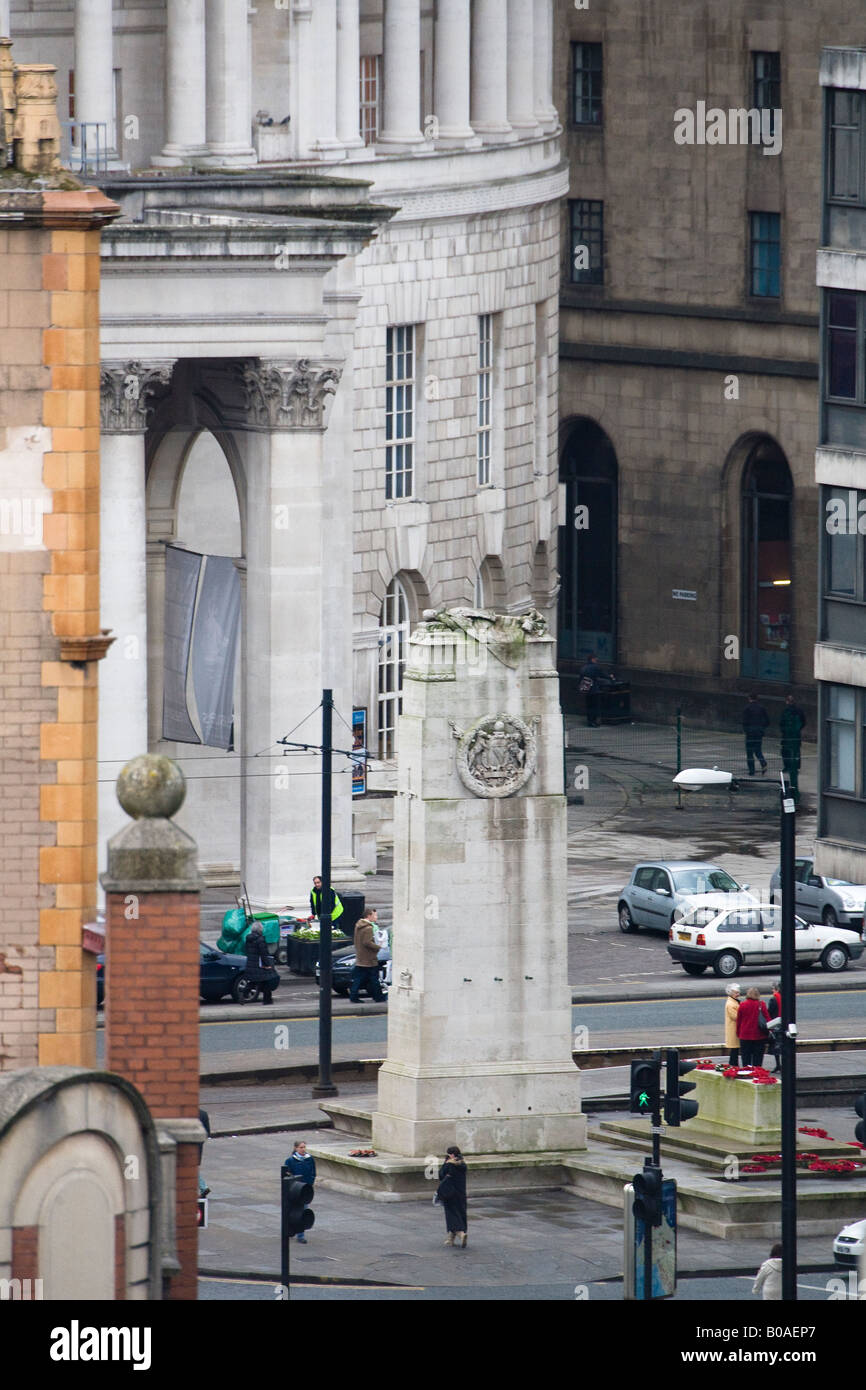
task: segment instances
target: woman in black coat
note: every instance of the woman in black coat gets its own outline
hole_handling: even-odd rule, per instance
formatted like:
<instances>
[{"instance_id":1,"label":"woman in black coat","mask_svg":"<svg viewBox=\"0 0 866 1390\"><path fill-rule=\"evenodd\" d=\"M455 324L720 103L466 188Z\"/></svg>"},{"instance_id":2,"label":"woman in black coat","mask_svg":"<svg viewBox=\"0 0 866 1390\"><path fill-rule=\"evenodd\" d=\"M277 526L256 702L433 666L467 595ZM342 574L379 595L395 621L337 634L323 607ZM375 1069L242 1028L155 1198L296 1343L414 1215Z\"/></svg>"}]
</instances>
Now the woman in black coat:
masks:
<instances>
[{"instance_id":1,"label":"woman in black coat","mask_svg":"<svg viewBox=\"0 0 866 1390\"><path fill-rule=\"evenodd\" d=\"M267 1005L272 1004L272 990L279 977L275 978L275 973L261 927L257 922L251 928L246 941L246 968L244 973L252 984L260 985L263 997L262 1002Z\"/></svg>"},{"instance_id":2,"label":"woman in black coat","mask_svg":"<svg viewBox=\"0 0 866 1390\"><path fill-rule=\"evenodd\" d=\"M447 1233L445 1245L455 1245L455 1237L464 1249L467 1244L467 1222L466 1165L458 1146L452 1146L447 1149L446 1158L439 1171L440 1182L437 1191L437 1195L445 1211Z\"/></svg>"}]
</instances>

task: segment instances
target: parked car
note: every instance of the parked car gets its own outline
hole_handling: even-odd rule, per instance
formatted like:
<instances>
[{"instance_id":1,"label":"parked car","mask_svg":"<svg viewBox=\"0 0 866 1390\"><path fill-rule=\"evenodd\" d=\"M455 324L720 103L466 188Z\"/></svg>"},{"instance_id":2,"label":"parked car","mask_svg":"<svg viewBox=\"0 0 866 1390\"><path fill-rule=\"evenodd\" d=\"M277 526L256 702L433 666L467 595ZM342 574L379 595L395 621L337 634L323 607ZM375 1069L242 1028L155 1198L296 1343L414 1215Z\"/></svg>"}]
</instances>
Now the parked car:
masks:
<instances>
[{"instance_id":1,"label":"parked car","mask_svg":"<svg viewBox=\"0 0 866 1390\"><path fill-rule=\"evenodd\" d=\"M836 1237L833 1244L833 1255L837 1264L848 1266L857 1266L866 1245L866 1218L844 1227Z\"/></svg>"},{"instance_id":2,"label":"parked car","mask_svg":"<svg viewBox=\"0 0 866 1390\"><path fill-rule=\"evenodd\" d=\"M347 997L350 991L352 971L356 963L355 948L351 947L334 952L332 958L332 991L342 997ZM389 947L385 946L378 951L380 986L388 986L391 982L391 952ZM319 963L317 960L315 970L316 984L320 983ZM360 992L368 993L363 986Z\"/></svg>"},{"instance_id":3,"label":"parked car","mask_svg":"<svg viewBox=\"0 0 866 1390\"><path fill-rule=\"evenodd\" d=\"M668 951L674 961L681 964L688 975L699 975L711 966L716 975L725 978L737 975L742 967L778 967L781 961L782 906L730 907L721 911L709 905L701 905L676 922L670 927ZM840 971L846 968L850 960L859 958L865 948L859 934L847 929L806 923L802 918L795 917L796 962L799 967L809 967L818 960L826 971Z\"/></svg>"},{"instance_id":4,"label":"parked car","mask_svg":"<svg viewBox=\"0 0 866 1390\"><path fill-rule=\"evenodd\" d=\"M795 905L797 913L808 921L823 922L828 925L844 925L862 933L866 914L866 885L849 883L845 880L815 874L813 858L796 858L795 863ZM781 871L778 867L769 881L772 901L780 901Z\"/></svg>"},{"instance_id":5,"label":"parked car","mask_svg":"<svg viewBox=\"0 0 866 1390\"><path fill-rule=\"evenodd\" d=\"M714 901L721 907L727 905L758 905L759 899L747 891L748 884L740 885L720 867L711 863L680 861L657 861L637 865L620 896L617 910L621 932L632 932L645 927L667 933L671 925L699 902Z\"/></svg>"},{"instance_id":6,"label":"parked car","mask_svg":"<svg viewBox=\"0 0 866 1390\"><path fill-rule=\"evenodd\" d=\"M240 1001L242 991L246 984L246 957L220 951L204 942L200 942L200 969L199 982L200 996L203 1002L216 1002L229 994L236 1003ZM105 990L105 958L103 953L97 957L97 1007L103 1007Z\"/></svg>"}]
</instances>

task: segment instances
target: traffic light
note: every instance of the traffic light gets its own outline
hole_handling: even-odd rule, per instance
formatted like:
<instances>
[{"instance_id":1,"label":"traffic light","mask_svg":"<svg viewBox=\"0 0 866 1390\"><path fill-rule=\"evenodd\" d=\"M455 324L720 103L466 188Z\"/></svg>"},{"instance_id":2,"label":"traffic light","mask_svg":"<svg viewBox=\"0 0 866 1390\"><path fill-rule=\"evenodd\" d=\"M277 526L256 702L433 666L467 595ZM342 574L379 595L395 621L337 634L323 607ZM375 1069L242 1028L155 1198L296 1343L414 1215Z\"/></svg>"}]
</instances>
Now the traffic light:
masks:
<instances>
[{"instance_id":1,"label":"traffic light","mask_svg":"<svg viewBox=\"0 0 866 1390\"><path fill-rule=\"evenodd\" d=\"M660 1081L661 1061L660 1054L656 1054L651 1060L633 1061L631 1067L630 1112L641 1114L650 1114L658 1110L660 1095Z\"/></svg>"},{"instance_id":2,"label":"traffic light","mask_svg":"<svg viewBox=\"0 0 866 1390\"><path fill-rule=\"evenodd\" d=\"M855 1107L856 1113L860 1116L860 1120L855 1127L855 1138L862 1144L866 1144L866 1091L855 1101Z\"/></svg>"},{"instance_id":3,"label":"traffic light","mask_svg":"<svg viewBox=\"0 0 866 1390\"><path fill-rule=\"evenodd\" d=\"M633 1211L635 1217L644 1221L645 1225L656 1227L662 1225L662 1189L663 1177L662 1168L655 1166L645 1166L643 1170L634 1176L633 1181L634 1194Z\"/></svg>"},{"instance_id":4,"label":"traffic light","mask_svg":"<svg viewBox=\"0 0 866 1390\"><path fill-rule=\"evenodd\" d=\"M664 1114L665 1123L673 1128L697 1115L699 1108L697 1101L680 1099L686 1094L696 1088L696 1083L681 1081L679 1077L695 1069L695 1062L687 1060L680 1061L678 1052L674 1049L666 1049L666 1072Z\"/></svg>"},{"instance_id":5,"label":"traffic light","mask_svg":"<svg viewBox=\"0 0 866 1390\"><path fill-rule=\"evenodd\" d=\"M282 1189L285 1235L289 1237L298 1235L308 1230L314 1225L315 1216L309 1205L314 1197L314 1188L298 1177L284 1176Z\"/></svg>"}]
</instances>

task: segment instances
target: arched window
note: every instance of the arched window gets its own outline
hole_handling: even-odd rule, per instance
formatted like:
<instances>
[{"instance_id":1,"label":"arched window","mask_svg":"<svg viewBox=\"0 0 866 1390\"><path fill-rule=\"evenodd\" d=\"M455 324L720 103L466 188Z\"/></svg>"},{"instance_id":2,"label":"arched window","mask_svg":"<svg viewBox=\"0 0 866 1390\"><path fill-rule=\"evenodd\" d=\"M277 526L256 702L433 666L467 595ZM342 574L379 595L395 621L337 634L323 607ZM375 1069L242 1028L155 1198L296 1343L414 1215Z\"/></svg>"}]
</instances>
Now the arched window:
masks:
<instances>
[{"instance_id":1,"label":"arched window","mask_svg":"<svg viewBox=\"0 0 866 1390\"><path fill-rule=\"evenodd\" d=\"M592 651L602 660L613 661L616 655L617 458L611 442L604 430L590 418L575 420L568 432L560 463L560 481L566 488L566 520L559 533L559 561L560 583L558 623L558 652L560 663L584 663Z\"/></svg>"},{"instance_id":2,"label":"arched window","mask_svg":"<svg viewBox=\"0 0 866 1390\"><path fill-rule=\"evenodd\" d=\"M392 759L396 754L397 719L402 707L402 685L410 627L409 604L406 591L399 578L395 577L389 586L381 608L379 630L378 697L378 753L380 759Z\"/></svg>"},{"instance_id":3,"label":"arched window","mask_svg":"<svg viewBox=\"0 0 866 1390\"><path fill-rule=\"evenodd\" d=\"M753 448L745 462L742 480L742 553L743 637L740 673L747 678L784 682L789 681L792 601L791 529L792 476L783 451L771 438L762 438Z\"/></svg>"}]
</instances>

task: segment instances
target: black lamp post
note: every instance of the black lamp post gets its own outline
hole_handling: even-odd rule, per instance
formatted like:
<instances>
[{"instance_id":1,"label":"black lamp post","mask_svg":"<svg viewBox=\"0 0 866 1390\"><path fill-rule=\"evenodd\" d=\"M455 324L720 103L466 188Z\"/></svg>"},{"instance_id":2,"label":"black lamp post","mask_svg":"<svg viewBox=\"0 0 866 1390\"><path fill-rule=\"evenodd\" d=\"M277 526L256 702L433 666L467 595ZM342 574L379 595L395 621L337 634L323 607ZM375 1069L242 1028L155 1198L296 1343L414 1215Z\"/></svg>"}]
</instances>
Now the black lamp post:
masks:
<instances>
[{"instance_id":1,"label":"black lamp post","mask_svg":"<svg viewBox=\"0 0 866 1390\"><path fill-rule=\"evenodd\" d=\"M782 1168L781 1185L782 1207L782 1296L784 1301L797 1301L796 1148L796 955L795 932L795 803L783 772L781 778L781 881L782 901L781 948L781 1021L782 1097L781 1102Z\"/></svg>"}]
</instances>

